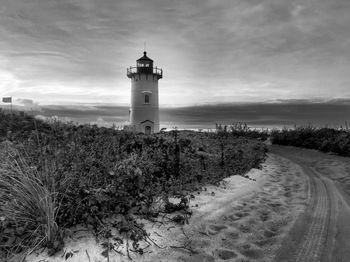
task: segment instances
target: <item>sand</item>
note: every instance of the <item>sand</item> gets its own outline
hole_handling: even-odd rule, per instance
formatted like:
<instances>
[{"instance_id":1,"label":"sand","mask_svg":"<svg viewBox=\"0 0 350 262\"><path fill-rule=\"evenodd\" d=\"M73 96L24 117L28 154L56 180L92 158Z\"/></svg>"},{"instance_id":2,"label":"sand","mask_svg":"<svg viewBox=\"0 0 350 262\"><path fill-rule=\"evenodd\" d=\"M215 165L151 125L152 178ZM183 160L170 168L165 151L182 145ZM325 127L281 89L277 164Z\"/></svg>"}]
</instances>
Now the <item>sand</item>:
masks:
<instances>
[{"instance_id":1,"label":"sand","mask_svg":"<svg viewBox=\"0 0 350 262\"><path fill-rule=\"evenodd\" d=\"M305 261L309 262L314 261L320 261L329 262L333 261L342 262L348 262L350 255L349 243L350 229L349 221L350 213L350 171L350 158L342 157L329 153L325 154L314 150L292 147L278 146L274 145L269 148L270 152L274 153L287 158L300 166L306 175L310 178L311 190L311 197L309 201L307 209L298 218L293 227L285 238L281 247L276 255L275 261L280 262Z\"/></svg>"},{"instance_id":2,"label":"sand","mask_svg":"<svg viewBox=\"0 0 350 262\"><path fill-rule=\"evenodd\" d=\"M284 158L269 153L266 161L261 169L253 169L246 174L250 179L239 176L234 176L227 178L218 186L211 185L201 192L194 192L190 204L193 214L186 225L180 226L163 219L164 223L154 223L144 220L146 230L150 233L150 237L157 245L153 244L141 243L142 248L148 246L145 250L145 254L140 255L130 251L130 255L133 261L184 261L188 262L203 261L272 261L277 250L300 213L304 211L309 197L309 182L299 166ZM64 250L51 257L47 257L46 250L42 250L27 257L27 262L48 261L52 262L65 261L108 261L102 254L103 248L96 241L92 235L79 226L71 238L66 239ZM125 244L119 247L120 254L112 251L108 254L110 262L128 261ZM70 252L74 255L65 260L65 255Z\"/></svg>"}]
</instances>

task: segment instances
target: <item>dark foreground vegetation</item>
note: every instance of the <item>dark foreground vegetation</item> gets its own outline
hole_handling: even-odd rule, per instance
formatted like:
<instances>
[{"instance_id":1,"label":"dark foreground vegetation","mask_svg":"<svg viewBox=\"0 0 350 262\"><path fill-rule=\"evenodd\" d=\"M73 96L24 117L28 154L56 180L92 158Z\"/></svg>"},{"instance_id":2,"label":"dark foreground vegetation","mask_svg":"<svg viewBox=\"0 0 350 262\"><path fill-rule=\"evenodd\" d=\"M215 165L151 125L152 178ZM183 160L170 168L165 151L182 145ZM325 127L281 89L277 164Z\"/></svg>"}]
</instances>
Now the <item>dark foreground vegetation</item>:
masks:
<instances>
[{"instance_id":1,"label":"dark foreground vegetation","mask_svg":"<svg viewBox=\"0 0 350 262\"><path fill-rule=\"evenodd\" d=\"M332 152L342 156L346 156L350 157L350 131L347 129L318 128L315 127L296 127L295 129L275 130L271 132L271 142L275 144L300 147L319 150L323 152Z\"/></svg>"},{"instance_id":2,"label":"dark foreground vegetation","mask_svg":"<svg viewBox=\"0 0 350 262\"><path fill-rule=\"evenodd\" d=\"M258 167L265 157L266 147L259 141L241 137L241 131L218 125L216 131L211 133L203 132L177 131L165 132L149 136L90 125L78 125L63 123L57 121L45 122L20 112L10 115L0 110L0 260L17 253L27 252L39 247L47 247L49 254L53 254L63 248L63 240L68 233L67 229L78 224L84 224L100 237L111 238L111 227L117 228L120 234L133 243L132 248L134 252L142 253L137 241L146 240L148 236L136 218L144 218L154 220L161 214L182 210L181 216L178 214L172 218L174 222L185 223L191 212L188 207L191 192L201 190L205 184L218 182L227 176L236 175L244 175L249 169ZM176 205L169 202L169 197L177 197L182 200ZM107 252L111 247L106 245ZM110 219L115 216L119 219Z\"/></svg>"}]
</instances>

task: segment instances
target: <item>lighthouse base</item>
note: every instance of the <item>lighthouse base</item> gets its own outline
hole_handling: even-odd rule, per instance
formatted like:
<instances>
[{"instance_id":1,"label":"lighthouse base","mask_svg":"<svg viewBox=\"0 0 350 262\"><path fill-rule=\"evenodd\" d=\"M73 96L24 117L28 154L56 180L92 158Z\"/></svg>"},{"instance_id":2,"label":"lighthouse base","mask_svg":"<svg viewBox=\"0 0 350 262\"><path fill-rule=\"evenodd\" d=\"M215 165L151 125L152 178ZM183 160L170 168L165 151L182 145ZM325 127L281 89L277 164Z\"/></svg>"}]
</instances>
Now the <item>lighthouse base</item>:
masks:
<instances>
[{"instance_id":1,"label":"lighthouse base","mask_svg":"<svg viewBox=\"0 0 350 262\"><path fill-rule=\"evenodd\" d=\"M129 126L125 127L125 130L131 131L137 133L143 133L148 135L149 134L158 133L159 131L159 124L155 124L151 121L149 119L138 124L130 124Z\"/></svg>"}]
</instances>

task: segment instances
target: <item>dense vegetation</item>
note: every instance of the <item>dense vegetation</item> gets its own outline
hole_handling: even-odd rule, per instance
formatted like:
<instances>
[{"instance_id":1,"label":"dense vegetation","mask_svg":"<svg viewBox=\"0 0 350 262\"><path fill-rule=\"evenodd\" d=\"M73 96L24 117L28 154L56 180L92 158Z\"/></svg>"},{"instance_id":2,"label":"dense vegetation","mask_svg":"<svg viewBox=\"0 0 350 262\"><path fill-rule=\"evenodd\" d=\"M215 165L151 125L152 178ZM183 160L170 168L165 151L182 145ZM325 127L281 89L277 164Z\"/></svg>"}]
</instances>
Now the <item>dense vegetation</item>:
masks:
<instances>
[{"instance_id":1,"label":"dense vegetation","mask_svg":"<svg viewBox=\"0 0 350 262\"><path fill-rule=\"evenodd\" d=\"M323 152L332 152L338 154L342 156L350 156L350 134L349 130L343 129L320 128L310 127L298 127L289 130L285 129L280 131L276 130L272 131L271 136L271 142L275 144L293 146L319 150Z\"/></svg>"},{"instance_id":2,"label":"dense vegetation","mask_svg":"<svg viewBox=\"0 0 350 262\"><path fill-rule=\"evenodd\" d=\"M268 129L253 129L249 127L246 123L241 122L232 123L232 124L225 127L225 126L222 128L226 128L230 135L236 137L242 137L260 140L260 141L264 141L269 138L269 134ZM219 126L216 126L217 130Z\"/></svg>"},{"instance_id":3,"label":"dense vegetation","mask_svg":"<svg viewBox=\"0 0 350 262\"><path fill-rule=\"evenodd\" d=\"M105 237L110 237L109 225L115 227L129 239L133 241L133 247L135 251L142 253L137 244L140 239L147 237L141 226L135 222L135 216L154 219L162 212L169 212L180 209L185 210L185 215L191 214L188 205L190 192L200 190L205 184L215 183L230 175L242 175L253 167L258 167L265 157L266 148L261 142L242 137L227 127L218 125L216 132L210 133L205 132L177 131L165 132L149 136L90 125L74 125L56 121L45 122L23 113L8 114L0 111L0 258L40 246L48 247L50 254L62 249L65 229L82 223ZM175 205L168 201L171 196L182 198L180 204ZM111 215L118 215L119 219L114 220L111 225ZM163 205L154 205L160 201ZM181 221L177 215L177 222Z\"/></svg>"}]
</instances>

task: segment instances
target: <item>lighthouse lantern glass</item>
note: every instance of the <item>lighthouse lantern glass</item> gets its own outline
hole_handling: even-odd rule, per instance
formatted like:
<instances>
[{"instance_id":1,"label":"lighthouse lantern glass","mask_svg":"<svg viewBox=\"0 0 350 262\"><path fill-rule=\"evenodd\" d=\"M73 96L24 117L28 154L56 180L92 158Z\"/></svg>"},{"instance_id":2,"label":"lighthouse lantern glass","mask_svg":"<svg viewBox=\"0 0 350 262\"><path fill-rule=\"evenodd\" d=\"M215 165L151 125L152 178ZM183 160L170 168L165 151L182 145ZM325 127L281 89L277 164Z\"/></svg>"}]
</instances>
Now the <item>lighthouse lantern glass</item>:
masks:
<instances>
[{"instance_id":1,"label":"lighthouse lantern glass","mask_svg":"<svg viewBox=\"0 0 350 262\"><path fill-rule=\"evenodd\" d=\"M138 62L137 65L139 67L150 67L151 65L149 61L141 61L143 62Z\"/></svg>"}]
</instances>

